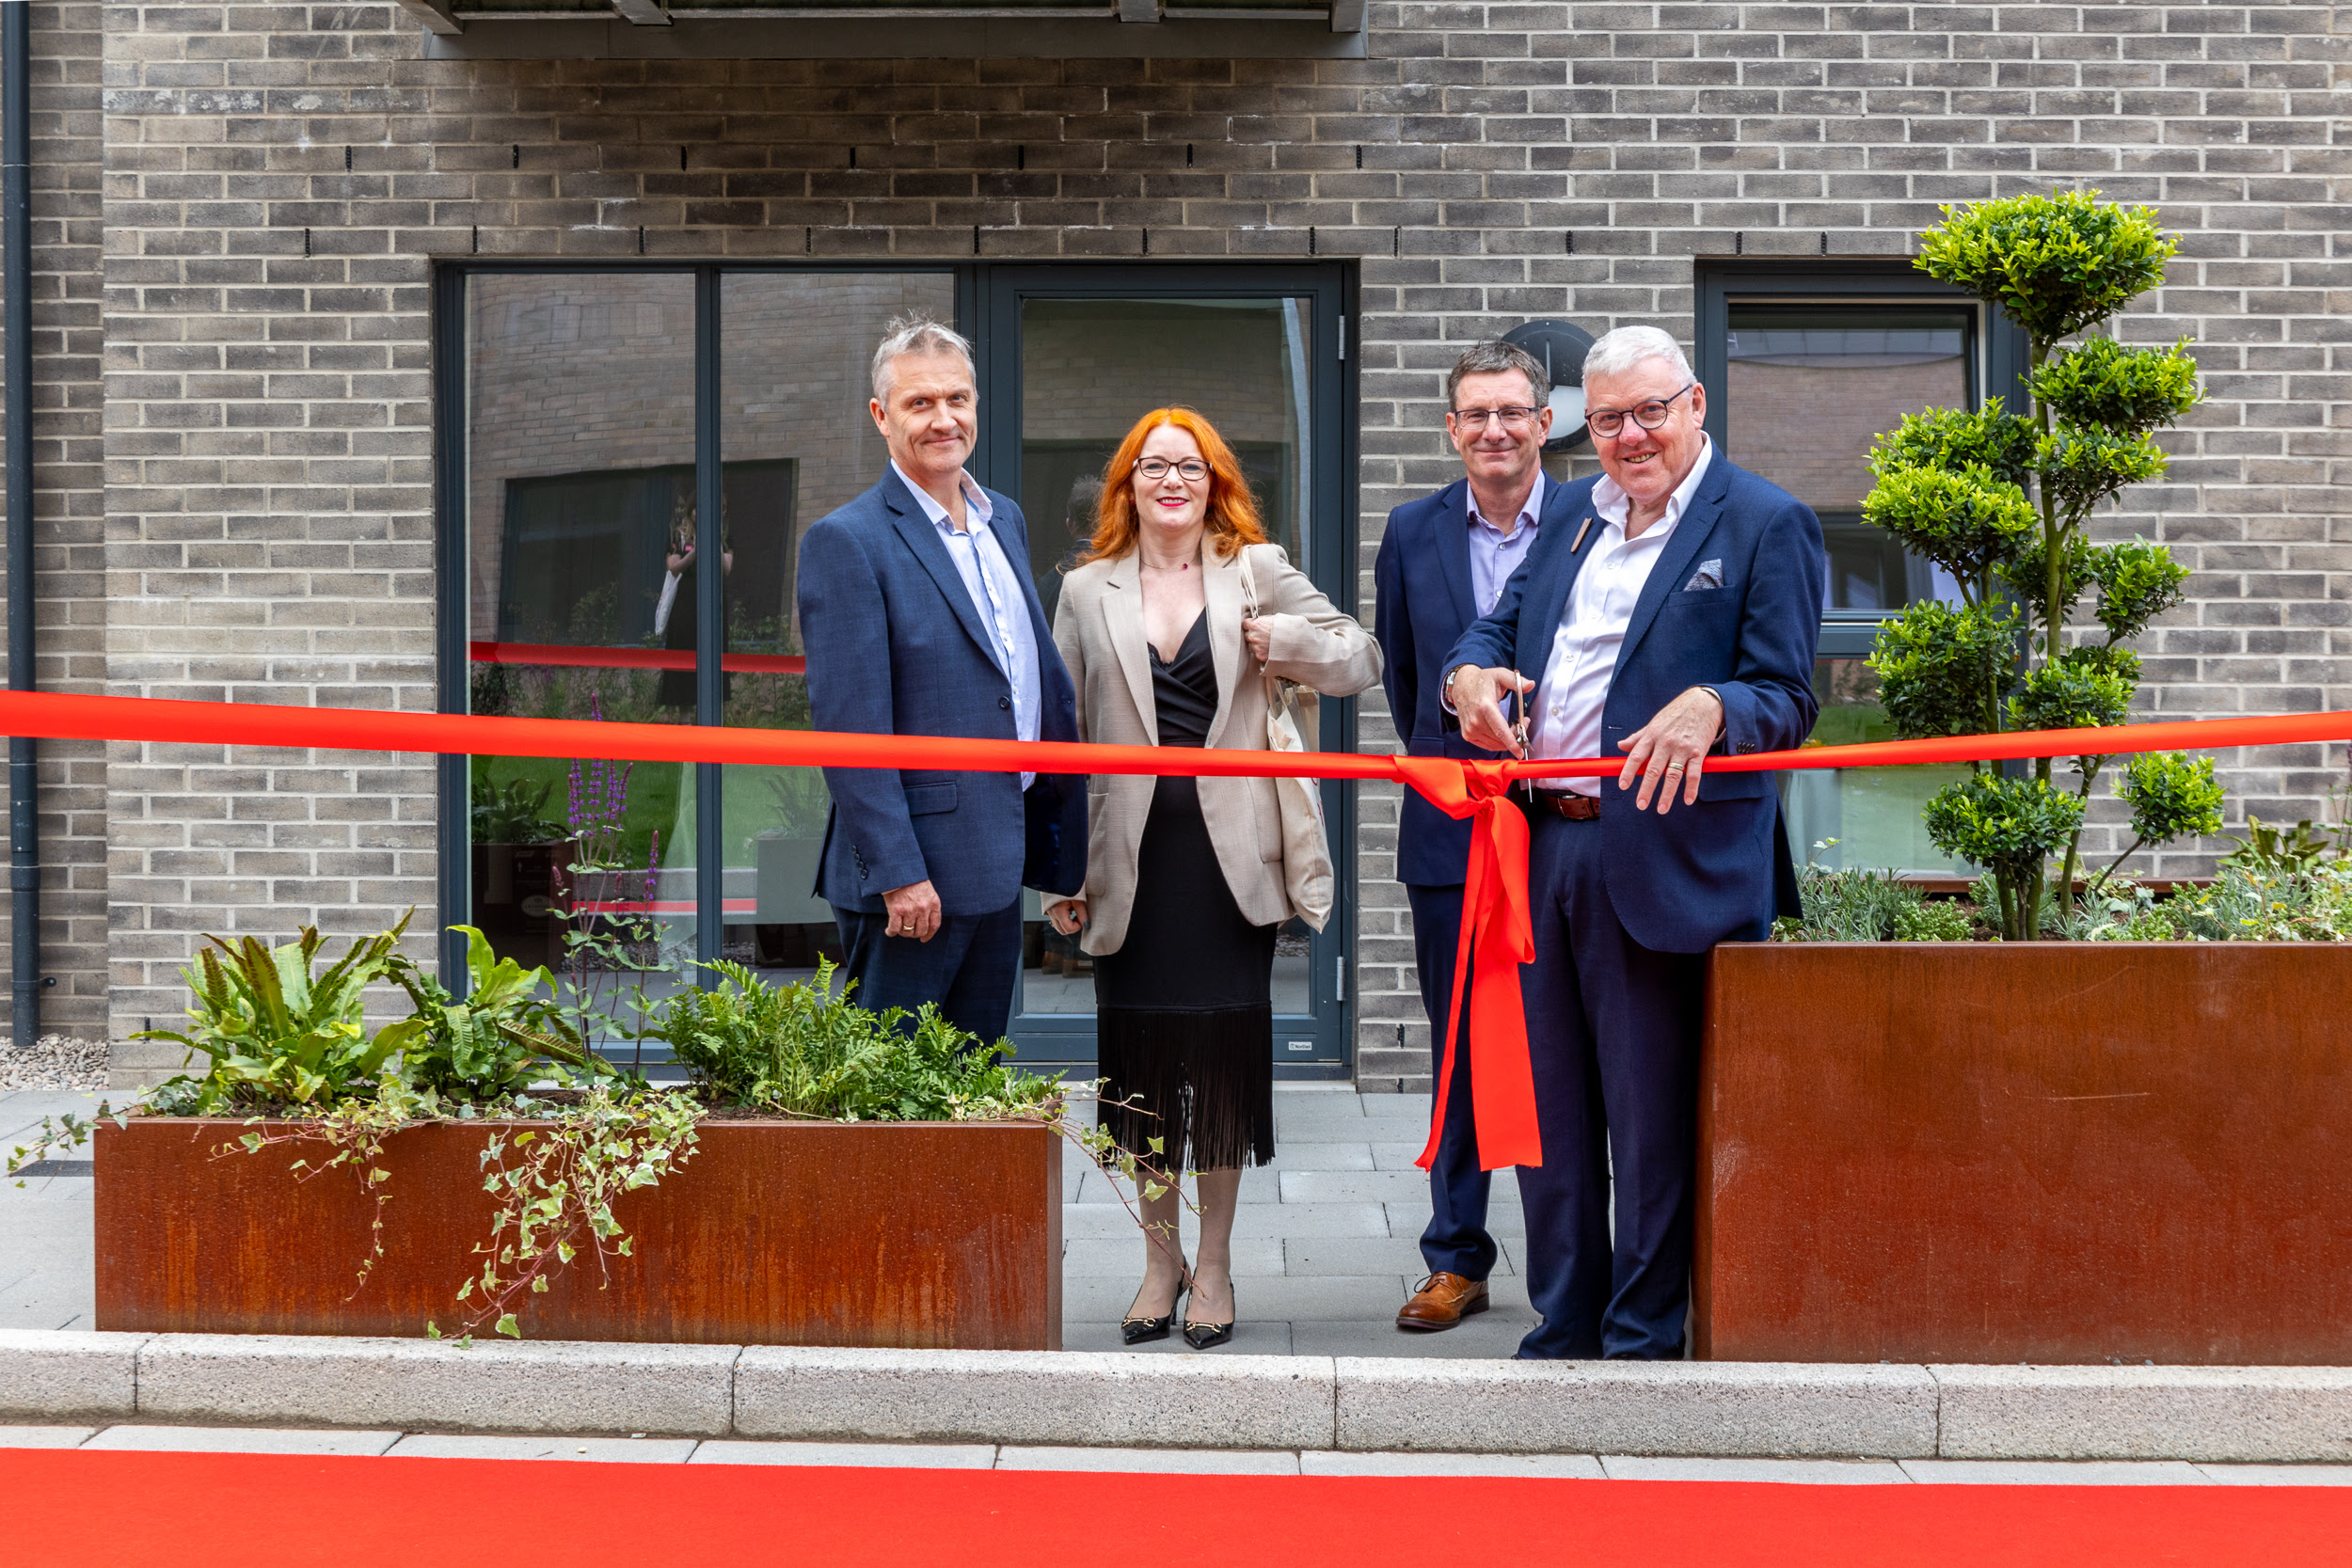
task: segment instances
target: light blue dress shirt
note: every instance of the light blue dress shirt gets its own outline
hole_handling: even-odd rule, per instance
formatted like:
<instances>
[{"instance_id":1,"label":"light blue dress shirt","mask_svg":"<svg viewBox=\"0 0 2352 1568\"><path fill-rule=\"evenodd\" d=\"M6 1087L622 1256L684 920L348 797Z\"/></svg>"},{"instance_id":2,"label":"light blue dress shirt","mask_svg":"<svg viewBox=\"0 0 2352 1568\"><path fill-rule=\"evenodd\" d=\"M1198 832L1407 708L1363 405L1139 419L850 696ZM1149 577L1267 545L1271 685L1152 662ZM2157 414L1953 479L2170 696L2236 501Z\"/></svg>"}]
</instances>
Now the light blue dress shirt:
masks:
<instances>
[{"instance_id":1,"label":"light blue dress shirt","mask_svg":"<svg viewBox=\"0 0 2352 1568\"><path fill-rule=\"evenodd\" d=\"M1018 740L1034 741L1039 738L1041 682L1038 645L1020 580L992 528L993 507L984 490L966 473L959 473L966 505L966 529L959 531L947 512L894 462L893 467L938 531L972 601L993 634L990 653L1009 684ZM1024 772L1021 784L1025 790L1035 781L1035 772Z\"/></svg>"},{"instance_id":2,"label":"light blue dress shirt","mask_svg":"<svg viewBox=\"0 0 2352 1568\"><path fill-rule=\"evenodd\" d=\"M1536 534L1548 479L1539 467L1531 492L1520 509L1516 528L1508 534L1480 513L1474 492L1466 492L1470 571L1476 615L1483 617L1492 612L1508 579L1525 559Z\"/></svg>"}]
</instances>

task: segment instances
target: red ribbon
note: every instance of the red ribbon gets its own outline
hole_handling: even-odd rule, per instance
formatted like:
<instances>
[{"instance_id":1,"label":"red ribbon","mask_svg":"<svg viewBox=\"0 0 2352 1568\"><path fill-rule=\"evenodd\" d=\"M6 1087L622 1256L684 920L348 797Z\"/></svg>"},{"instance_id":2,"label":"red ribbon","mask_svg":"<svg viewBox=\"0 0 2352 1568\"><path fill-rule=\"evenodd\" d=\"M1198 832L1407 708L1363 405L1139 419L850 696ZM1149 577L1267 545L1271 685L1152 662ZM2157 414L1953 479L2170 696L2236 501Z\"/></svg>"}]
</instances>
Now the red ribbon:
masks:
<instances>
[{"instance_id":1,"label":"red ribbon","mask_svg":"<svg viewBox=\"0 0 2352 1568\"><path fill-rule=\"evenodd\" d=\"M1430 1137L1416 1164L1427 1170L1438 1154L1455 1062L1464 1043L1457 1040L1466 983L1471 997L1471 1026L1467 1045L1472 1069L1472 1117L1482 1170L1543 1164L1518 965L1534 960L1526 819L1506 794L1512 784L1510 764L1435 758L1397 758L1398 769L1422 796L1454 817L1474 819L1444 1046L1438 1064Z\"/></svg>"},{"instance_id":2,"label":"red ribbon","mask_svg":"<svg viewBox=\"0 0 2352 1568\"><path fill-rule=\"evenodd\" d=\"M1273 754L1262 750L1210 750L548 720L8 691L0 693L0 733L34 737L472 754L983 771L1402 779L1452 816L1476 819L1444 1053L1438 1067L1432 1136L1418 1164L1433 1161L1457 1051L1462 991L1470 986L1474 1120L1483 1168L1541 1164L1518 965L1533 959L1525 821L1502 792L1517 778L1618 775L1624 759L1591 758L1517 763L1327 752ZM1708 771L1829 768L2340 741L2352 737L2352 710L2309 714L1869 743L1708 758ZM689 669L691 652L493 644L504 657L527 663L603 661ZM781 671L783 656L726 656L727 667Z\"/></svg>"}]
</instances>

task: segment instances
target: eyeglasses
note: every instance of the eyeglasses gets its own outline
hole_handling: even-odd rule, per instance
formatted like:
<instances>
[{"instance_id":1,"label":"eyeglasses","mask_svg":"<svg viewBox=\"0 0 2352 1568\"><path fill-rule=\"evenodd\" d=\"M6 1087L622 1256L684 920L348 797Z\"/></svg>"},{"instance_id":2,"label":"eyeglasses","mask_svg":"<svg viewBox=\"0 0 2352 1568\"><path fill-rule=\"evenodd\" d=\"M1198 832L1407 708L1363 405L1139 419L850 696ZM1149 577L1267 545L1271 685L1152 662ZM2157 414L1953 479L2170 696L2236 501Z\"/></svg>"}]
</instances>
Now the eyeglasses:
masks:
<instances>
[{"instance_id":1,"label":"eyeglasses","mask_svg":"<svg viewBox=\"0 0 2352 1568\"><path fill-rule=\"evenodd\" d=\"M1172 469L1186 483L1197 483L1209 477L1211 470L1208 464L1199 458L1189 458L1172 463L1163 458L1146 457L1135 461L1135 471L1145 480L1154 482L1164 480Z\"/></svg>"},{"instance_id":2,"label":"eyeglasses","mask_svg":"<svg viewBox=\"0 0 2352 1568\"><path fill-rule=\"evenodd\" d=\"M1514 432L1525 431L1534 419L1538 410L1524 406L1507 406L1492 409L1452 409L1450 415L1464 433L1474 435L1483 431L1490 418L1499 421L1503 429Z\"/></svg>"},{"instance_id":3,"label":"eyeglasses","mask_svg":"<svg viewBox=\"0 0 2352 1568\"><path fill-rule=\"evenodd\" d=\"M1673 404L1693 388L1693 382L1665 400L1647 400L1629 409L1588 411L1585 423L1588 431L1597 437L1616 438L1629 418L1644 431L1656 431L1667 420Z\"/></svg>"}]
</instances>

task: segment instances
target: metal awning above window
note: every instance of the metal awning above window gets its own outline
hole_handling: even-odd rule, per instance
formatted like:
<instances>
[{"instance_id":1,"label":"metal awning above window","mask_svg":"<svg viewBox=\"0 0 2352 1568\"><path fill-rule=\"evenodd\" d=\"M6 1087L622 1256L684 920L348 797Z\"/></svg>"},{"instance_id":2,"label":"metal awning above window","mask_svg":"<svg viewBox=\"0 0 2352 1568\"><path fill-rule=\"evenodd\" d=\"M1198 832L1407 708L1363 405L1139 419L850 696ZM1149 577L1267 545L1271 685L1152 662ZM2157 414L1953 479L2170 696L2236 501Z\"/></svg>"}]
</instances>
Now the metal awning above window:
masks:
<instances>
[{"instance_id":1,"label":"metal awning above window","mask_svg":"<svg viewBox=\"0 0 2352 1568\"><path fill-rule=\"evenodd\" d=\"M429 57L575 58L687 58L1174 56L1211 57L1361 56L1366 0L397 0L427 28Z\"/></svg>"}]
</instances>

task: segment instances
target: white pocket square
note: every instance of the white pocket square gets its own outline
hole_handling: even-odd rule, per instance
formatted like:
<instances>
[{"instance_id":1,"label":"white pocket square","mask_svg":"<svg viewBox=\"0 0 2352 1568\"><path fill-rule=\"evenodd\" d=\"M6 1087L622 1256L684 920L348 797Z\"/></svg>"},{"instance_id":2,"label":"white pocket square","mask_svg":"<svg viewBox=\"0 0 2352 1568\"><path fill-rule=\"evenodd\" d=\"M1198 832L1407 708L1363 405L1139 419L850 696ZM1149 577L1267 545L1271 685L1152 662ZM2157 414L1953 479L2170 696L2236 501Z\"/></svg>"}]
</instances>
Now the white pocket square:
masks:
<instances>
[{"instance_id":1,"label":"white pocket square","mask_svg":"<svg viewBox=\"0 0 2352 1568\"><path fill-rule=\"evenodd\" d=\"M1685 592L1716 589L1724 587L1723 565L1721 559L1711 559L1702 562L1684 587Z\"/></svg>"}]
</instances>

